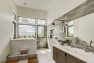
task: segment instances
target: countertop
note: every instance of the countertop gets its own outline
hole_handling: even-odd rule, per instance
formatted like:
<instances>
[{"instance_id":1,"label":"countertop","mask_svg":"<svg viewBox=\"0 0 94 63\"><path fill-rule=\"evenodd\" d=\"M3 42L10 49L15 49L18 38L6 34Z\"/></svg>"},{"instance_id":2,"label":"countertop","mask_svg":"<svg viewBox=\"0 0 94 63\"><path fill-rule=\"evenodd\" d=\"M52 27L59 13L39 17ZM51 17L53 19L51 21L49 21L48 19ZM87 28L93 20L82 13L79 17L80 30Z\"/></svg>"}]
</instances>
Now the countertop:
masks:
<instances>
[{"instance_id":1,"label":"countertop","mask_svg":"<svg viewBox=\"0 0 94 63\"><path fill-rule=\"evenodd\" d=\"M92 52L85 52L85 50L80 49L66 45L63 46L58 43L53 43L52 41L51 46L53 46L65 52L66 53L67 53L83 61L87 63L94 63L94 53Z\"/></svg>"}]
</instances>

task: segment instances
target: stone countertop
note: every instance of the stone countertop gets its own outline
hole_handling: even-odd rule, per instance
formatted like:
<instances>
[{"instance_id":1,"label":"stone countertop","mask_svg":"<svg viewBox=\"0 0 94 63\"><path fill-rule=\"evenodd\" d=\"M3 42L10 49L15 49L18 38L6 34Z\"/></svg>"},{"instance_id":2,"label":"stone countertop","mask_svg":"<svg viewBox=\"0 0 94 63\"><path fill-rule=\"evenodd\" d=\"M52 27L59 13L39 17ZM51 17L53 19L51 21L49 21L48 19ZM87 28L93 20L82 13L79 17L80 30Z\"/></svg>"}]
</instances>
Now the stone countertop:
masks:
<instances>
[{"instance_id":1,"label":"stone countertop","mask_svg":"<svg viewBox=\"0 0 94 63\"><path fill-rule=\"evenodd\" d=\"M85 52L85 50L80 49L66 45L63 46L57 43L51 43L51 46L53 46L71 55L87 63L94 63L94 53L92 52Z\"/></svg>"}]
</instances>

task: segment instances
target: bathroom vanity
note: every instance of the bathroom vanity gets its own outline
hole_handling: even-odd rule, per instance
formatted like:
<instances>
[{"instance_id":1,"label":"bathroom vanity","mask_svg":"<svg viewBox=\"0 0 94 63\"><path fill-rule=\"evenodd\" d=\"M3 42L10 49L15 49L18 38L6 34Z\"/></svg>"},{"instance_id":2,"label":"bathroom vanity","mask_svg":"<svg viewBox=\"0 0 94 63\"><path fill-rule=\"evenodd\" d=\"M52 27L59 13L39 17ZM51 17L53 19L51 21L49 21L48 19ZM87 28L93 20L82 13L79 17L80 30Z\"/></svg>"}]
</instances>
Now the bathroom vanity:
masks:
<instances>
[{"instance_id":1,"label":"bathroom vanity","mask_svg":"<svg viewBox=\"0 0 94 63\"><path fill-rule=\"evenodd\" d=\"M55 47L53 47L53 58L56 62L57 63L87 63L83 61L67 53Z\"/></svg>"},{"instance_id":2,"label":"bathroom vanity","mask_svg":"<svg viewBox=\"0 0 94 63\"><path fill-rule=\"evenodd\" d=\"M53 43L54 44L51 44L53 52L53 58L56 63L94 63L94 53L92 52L87 52L84 50L77 48L66 45L67 46L64 45L63 47L62 45Z\"/></svg>"}]
</instances>

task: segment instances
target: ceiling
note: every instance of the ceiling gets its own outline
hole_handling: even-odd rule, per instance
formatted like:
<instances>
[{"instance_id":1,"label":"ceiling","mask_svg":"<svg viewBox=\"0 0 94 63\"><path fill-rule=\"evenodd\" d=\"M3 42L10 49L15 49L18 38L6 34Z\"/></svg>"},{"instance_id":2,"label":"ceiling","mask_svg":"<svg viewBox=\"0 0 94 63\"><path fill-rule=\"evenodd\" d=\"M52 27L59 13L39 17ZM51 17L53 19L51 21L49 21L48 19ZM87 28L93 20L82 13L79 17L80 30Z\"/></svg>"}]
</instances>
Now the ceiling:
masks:
<instances>
[{"instance_id":1,"label":"ceiling","mask_svg":"<svg viewBox=\"0 0 94 63\"><path fill-rule=\"evenodd\" d=\"M42 10L44 10L48 11L54 3L56 1L54 0L15 0L16 5L18 6L30 8Z\"/></svg>"}]
</instances>

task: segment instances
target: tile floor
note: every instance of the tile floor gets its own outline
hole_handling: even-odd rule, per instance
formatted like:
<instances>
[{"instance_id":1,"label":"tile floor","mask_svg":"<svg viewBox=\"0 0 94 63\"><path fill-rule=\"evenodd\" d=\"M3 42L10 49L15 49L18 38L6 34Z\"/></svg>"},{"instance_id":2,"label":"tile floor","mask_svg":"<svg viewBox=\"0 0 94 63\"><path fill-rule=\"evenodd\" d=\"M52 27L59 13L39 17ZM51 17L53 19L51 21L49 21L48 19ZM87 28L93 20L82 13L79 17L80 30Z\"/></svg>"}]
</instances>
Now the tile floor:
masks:
<instances>
[{"instance_id":1,"label":"tile floor","mask_svg":"<svg viewBox=\"0 0 94 63\"><path fill-rule=\"evenodd\" d=\"M55 63L52 57L51 52L49 49L44 49L46 50L38 50L38 59L39 63Z\"/></svg>"}]
</instances>

